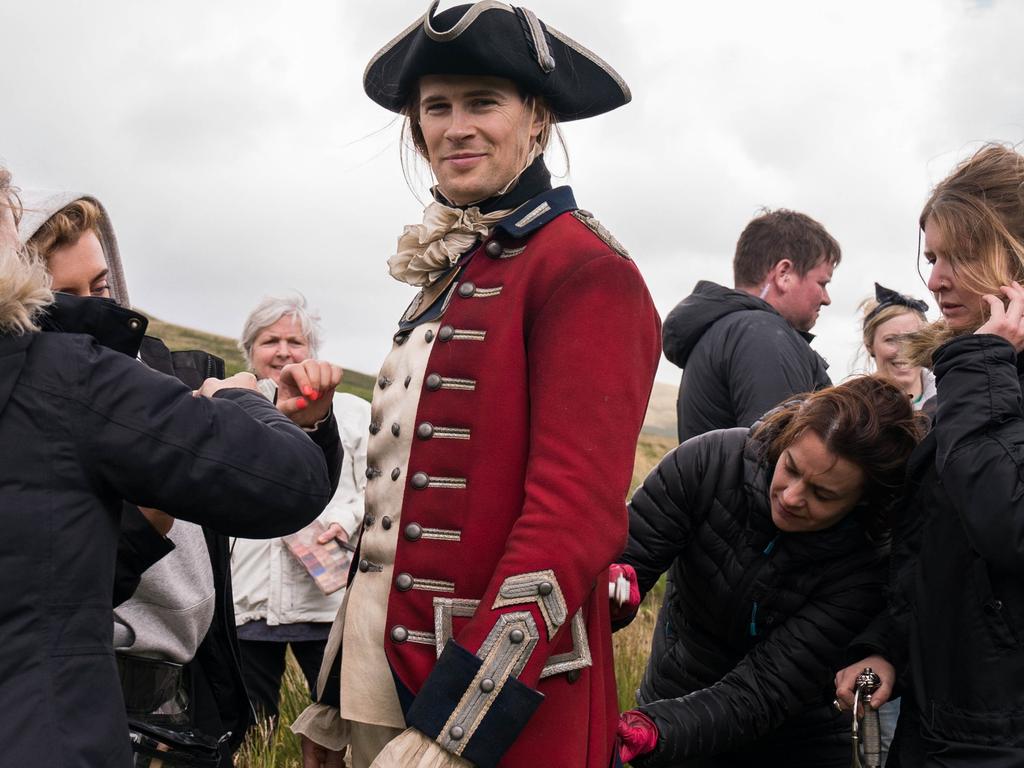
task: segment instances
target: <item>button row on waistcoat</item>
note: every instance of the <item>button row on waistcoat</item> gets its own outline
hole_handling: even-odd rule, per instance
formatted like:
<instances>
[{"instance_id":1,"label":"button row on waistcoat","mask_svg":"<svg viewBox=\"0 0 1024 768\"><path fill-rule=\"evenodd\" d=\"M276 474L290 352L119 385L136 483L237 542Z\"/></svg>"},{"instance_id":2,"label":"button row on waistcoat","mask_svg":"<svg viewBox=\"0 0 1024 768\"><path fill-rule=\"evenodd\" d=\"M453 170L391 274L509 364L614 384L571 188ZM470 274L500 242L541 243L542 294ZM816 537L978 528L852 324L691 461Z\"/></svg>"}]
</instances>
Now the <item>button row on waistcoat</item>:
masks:
<instances>
[{"instance_id":1,"label":"button row on waistcoat","mask_svg":"<svg viewBox=\"0 0 1024 768\"><path fill-rule=\"evenodd\" d=\"M360 560L358 567L359 570L364 573L372 571L376 572L380 572L383 570L383 566L372 562L365 558Z\"/></svg>"}]
</instances>

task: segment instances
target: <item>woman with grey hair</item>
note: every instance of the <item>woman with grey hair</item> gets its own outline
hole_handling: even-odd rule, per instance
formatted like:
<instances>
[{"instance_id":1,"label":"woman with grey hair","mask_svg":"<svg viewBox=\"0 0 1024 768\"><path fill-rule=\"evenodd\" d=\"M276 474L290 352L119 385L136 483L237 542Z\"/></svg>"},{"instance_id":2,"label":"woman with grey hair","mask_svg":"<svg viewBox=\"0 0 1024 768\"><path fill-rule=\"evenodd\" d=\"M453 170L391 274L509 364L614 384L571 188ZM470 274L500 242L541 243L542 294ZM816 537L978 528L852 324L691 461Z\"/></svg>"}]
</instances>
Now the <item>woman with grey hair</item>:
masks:
<instances>
[{"instance_id":1,"label":"woman with grey hair","mask_svg":"<svg viewBox=\"0 0 1024 768\"><path fill-rule=\"evenodd\" d=\"M232 574L236 622L241 651L242 671L250 697L261 716L276 717L286 650L289 644L312 690L314 686L331 625L344 596L344 588L325 596L280 538L269 540L236 539L232 554ZM257 377L259 390L273 402L276 396L277 384L284 366L317 356L322 336L319 315L300 293L284 297L264 297L244 322L240 345L250 369ZM355 395L336 393L333 406L345 454L337 494L318 519L327 529L320 537L320 544L335 538L345 542L357 532L363 519L363 495L366 483L366 445L370 420L370 405Z\"/></svg>"},{"instance_id":2,"label":"woman with grey hair","mask_svg":"<svg viewBox=\"0 0 1024 768\"><path fill-rule=\"evenodd\" d=\"M307 357L316 358L319 353L321 338L320 315L310 309L304 296L298 293L290 296L280 297L267 296L251 311L245 322L239 346L251 371L266 366L270 374L281 369L281 359L290 362L299 362ZM276 375L270 375L269 379L276 381Z\"/></svg>"}]
</instances>

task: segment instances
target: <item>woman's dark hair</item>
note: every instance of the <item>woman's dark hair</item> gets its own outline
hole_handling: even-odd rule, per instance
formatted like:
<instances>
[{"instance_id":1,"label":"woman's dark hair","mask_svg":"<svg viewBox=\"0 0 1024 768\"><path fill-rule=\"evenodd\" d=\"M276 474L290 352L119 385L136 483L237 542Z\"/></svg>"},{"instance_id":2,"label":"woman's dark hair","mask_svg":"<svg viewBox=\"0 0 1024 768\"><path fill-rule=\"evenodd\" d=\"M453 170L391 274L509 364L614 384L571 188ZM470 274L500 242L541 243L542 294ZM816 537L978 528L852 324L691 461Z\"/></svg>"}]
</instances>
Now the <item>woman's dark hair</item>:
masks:
<instances>
[{"instance_id":1,"label":"woman's dark hair","mask_svg":"<svg viewBox=\"0 0 1024 768\"><path fill-rule=\"evenodd\" d=\"M871 375L859 377L788 402L768 414L753 435L764 443L767 459L773 467L783 451L809 429L816 434L830 452L857 465L865 474L865 486L855 512L872 538L881 540L888 532L890 510L902 491L908 458L925 433L924 418L914 411L907 395L897 387L881 377Z\"/></svg>"}]
</instances>

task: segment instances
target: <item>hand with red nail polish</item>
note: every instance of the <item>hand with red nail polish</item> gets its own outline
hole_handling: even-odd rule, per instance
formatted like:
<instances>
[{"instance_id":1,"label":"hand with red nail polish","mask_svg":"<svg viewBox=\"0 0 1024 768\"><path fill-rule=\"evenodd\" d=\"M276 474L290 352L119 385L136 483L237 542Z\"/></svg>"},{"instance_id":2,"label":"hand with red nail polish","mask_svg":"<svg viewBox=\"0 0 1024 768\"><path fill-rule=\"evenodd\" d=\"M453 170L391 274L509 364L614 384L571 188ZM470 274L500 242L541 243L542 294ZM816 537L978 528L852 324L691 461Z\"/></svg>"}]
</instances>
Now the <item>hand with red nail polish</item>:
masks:
<instances>
[{"instance_id":1,"label":"hand with red nail polish","mask_svg":"<svg viewBox=\"0 0 1024 768\"><path fill-rule=\"evenodd\" d=\"M342 379L343 372L340 367L325 361L307 359L299 363L287 365L282 369L278 385L277 405L280 411L286 415L296 424L308 429L313 427L330 414L334 391Z\"/></svg>"}]
</instances>

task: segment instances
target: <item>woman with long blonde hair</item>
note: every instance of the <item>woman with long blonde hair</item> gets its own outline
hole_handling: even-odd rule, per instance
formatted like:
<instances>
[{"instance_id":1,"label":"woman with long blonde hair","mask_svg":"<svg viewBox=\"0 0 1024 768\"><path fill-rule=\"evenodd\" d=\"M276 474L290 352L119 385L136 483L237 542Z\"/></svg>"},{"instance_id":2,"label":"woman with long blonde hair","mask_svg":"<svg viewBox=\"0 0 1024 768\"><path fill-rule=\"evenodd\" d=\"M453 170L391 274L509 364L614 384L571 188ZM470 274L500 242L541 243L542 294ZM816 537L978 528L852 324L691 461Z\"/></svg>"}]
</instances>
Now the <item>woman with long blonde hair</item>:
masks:
<instances>
[{"instance_id":1,"label":"woman with long blonde hair","mask_svg":"<svg viewBox=\"0 0 1024 768\"><path fill-rule=\"evenodd\" d=\"M853 645L866 657L836 675L837 708L851 707L853 679L867 665L879 673L882 683L871 704L877 707L889 699L898 680L904 700L888 766L1000 766L1024 764L1024 454L1024 415L1021 384L1024 374L1024 156L1015 150L990 144L974 154L936 187L921 213L925 258L931 267L928 282L943 318L910 335L906 354L913 364L932 366L938 383L935 427L910 459L908 495L895 521L890 606Z\"/></svg>"}]
</instances>

